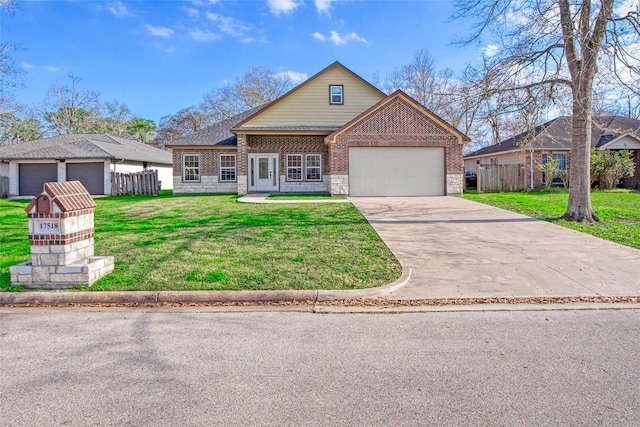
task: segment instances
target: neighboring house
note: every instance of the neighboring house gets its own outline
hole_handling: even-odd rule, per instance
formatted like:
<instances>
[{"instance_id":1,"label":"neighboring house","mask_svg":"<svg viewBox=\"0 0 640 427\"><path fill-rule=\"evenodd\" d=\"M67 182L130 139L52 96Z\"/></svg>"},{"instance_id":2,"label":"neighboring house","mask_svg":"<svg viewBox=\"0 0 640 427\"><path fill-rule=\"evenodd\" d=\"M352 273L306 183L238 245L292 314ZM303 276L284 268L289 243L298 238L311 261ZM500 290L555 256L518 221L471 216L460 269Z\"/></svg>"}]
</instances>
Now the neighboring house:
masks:
<instances>
[{"instance_id":1,"label":"neighboring house","mask_svg":"<svg viewBox=\"0 0 640 427\"><path fill-rule=\"evenodd\" d=\"M462 148L469 138L400 90L388 96L336 61L277 100L223 121L167 145L173 149L174 167L174 193L231 193L244 194L250 192L326 192L336 195L369 196L405 196L462 194L464 174Z\"/></svg>"},{"instance_id":2,"label":"neighboring house","mask_svg":"<svg viewBox=\"0 0 640 427\"><path fill-rule=\"evenodd\" d=\"M135 141L102 134L69 134L0 147L0 176L9 176L9 196L32 196L41 191L44 182L61 182L75 180L80 180L90 193L96 195L111 194L111 181L110 172L134 172L150 169L158 170L162 188L172 188L172 153Z\"/></svg>"},{"instance_id":3,"label":"neighboring house","mask_svg":"<svg viewBox=\"0 0 640 427\"><path fill-rule=\"evenodd\" d=\"M545 162L549 159L557 160L561 169L569 168L570 164L571 136L572 132L572 118L568 116L562 116L538 126L534 130L523 133L494 145L480 149L464 156L465 170L475 174L477 165L504 164L524 164L529 187L533 189L543 183L543 177L538 165ZM617 116L593 117L591 147L603 150L613 150L628 149L633 157L635 164L635 175L624 180L623 187L640 189L638 178L640 171L640 120Z\"/></svg>"}]
</instances>

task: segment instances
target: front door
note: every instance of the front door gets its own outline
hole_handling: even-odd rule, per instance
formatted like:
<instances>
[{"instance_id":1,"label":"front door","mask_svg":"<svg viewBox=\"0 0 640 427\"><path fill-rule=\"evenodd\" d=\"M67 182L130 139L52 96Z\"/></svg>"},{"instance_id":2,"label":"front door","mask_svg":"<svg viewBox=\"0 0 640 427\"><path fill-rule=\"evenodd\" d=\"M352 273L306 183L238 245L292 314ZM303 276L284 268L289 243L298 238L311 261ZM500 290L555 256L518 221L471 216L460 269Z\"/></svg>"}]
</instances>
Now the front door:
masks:
<instances>
[{"instance_id":1,"label":"front door","mask_svg":"<svg viewBox=\"0 0 640 427\"><path fill-rule=\"evenodd\" d=\"M272 154L257 154L249 156L249 190L254 191L261 192L278 191L278 155Z\"/></svg>"}]
</instances>

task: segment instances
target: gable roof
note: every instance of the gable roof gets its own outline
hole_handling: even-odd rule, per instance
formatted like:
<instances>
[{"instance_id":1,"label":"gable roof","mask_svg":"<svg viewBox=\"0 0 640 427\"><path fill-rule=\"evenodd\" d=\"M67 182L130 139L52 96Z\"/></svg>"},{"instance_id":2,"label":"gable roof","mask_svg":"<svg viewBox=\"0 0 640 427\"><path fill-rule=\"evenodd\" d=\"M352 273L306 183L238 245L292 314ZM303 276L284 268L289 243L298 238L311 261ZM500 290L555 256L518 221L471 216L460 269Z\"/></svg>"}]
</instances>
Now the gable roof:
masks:
<instances>
[{"instance_id":1,"label":"gable roof","mask_svg":"<svg viewBox=\"0 0 640 427\"><path fill-rule=\"evenodd\" d=\"M494 145L482 148L466 155L465 158L487 155L519 150L570 150L571 146L572 122L572 116L561 116L537 126L533 130L529 130ZM618 116L599 116L592 119L592 133L591 148L601 147L625 134L630 134L640 139L640 120Z\"/></svg>"},{"instance_id":2,"label":"gable roof","mask_svg":"<svg viewBox=\"0 0 640 427\"><path fill-rule=\"evenodd\" d=\"M0 147L0 160L40 160L63 159L112 159L145 162L168 165L172 165L172 154L168 152L146 144L136 141L103 134L68 134L47 138L22 142L18 144Z\"/></svg>"},{"instance_id":3,"label":"gable roof","mask_svg":"<svg viewBox=\"0 0 640 427\"><path fill-rule=\"evenodd\" d=\"M344 71L353 77L358 81L381 97L387 97L383 92L339 62L336 61L303 82L285 94L273 101L265 105L264 108L256 112L239 123L230 130L234 133L241 131L243 132L250 128L243 128L243 126L262 113L270 109L288 99L295 94L307 87L330 70L337 69ZM281 126L265 129L263 126L261 130L274 130L279 129L287 130L288 127L291 131L302 130L323 131L330 132L338 128L340 124L333 126L311 126L309 130L306 126ZM251 127L250 130L260 130L257 128ZM314 128L323 128L321 129L312 129Z\"/></svg>"},{"instance_id":4,"label":"gable roof","mask_svg":"<svg viewBox=\"0 0 640 427\"><path fill-rule=\"evenodd\" d=\"M366 118L383 108L390 103L399 98L407 102L420 113L457 138L460 144L470 141L469 137L451 125L436 114L426 108L413 98L401 90L397 90L391 94L332 133L325 138L325 142L330 143L335 142L336 137L352 128Z\"/></svg>"},{"instance_id":5,"label":"gable roof","mask_svg":"<svg viewBox=\"0 0 640 427\"><path fill-rule=\"evenodd\" d=\"M268 104L263 105L256 107L234 116L220 121L199 131L181 138L165 145L169 147L176 146L209 146L213 145L220 146L237 146L237 138L235 134L231 133L231 129L238 124L262 109Z\"/></svg>"}]
</instances>

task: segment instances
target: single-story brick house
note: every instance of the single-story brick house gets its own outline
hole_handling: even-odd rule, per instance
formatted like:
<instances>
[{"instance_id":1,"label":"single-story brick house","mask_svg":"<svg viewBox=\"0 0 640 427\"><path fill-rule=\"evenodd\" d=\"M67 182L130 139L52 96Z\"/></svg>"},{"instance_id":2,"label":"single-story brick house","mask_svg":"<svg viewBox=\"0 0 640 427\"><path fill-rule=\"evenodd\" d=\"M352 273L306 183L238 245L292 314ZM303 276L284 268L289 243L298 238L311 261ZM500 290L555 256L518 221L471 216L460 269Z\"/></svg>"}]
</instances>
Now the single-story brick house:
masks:
<instances>
[{"instance_id":1,"label":"single-story brick house","mask_svg":"<svg viewBox=\"0 0 640 427\"><path fill-rule=\"evenodd\" d=\"M335 62L275 101L228 119L167 145L173 149L174 194L187 193L310 192L327 192L333 195L374 196L456 195L462 193L464 176L462 148L469 138L400 90L388 96L338 62Z\"/></svg>"},{"instance_id":2,"label":"single-story brick house","mask_svg":"<svg viewBox=\"0 0 640 427\"><path fill-rule=\"evenodd\" d=\"M101 134L69 134L23 142L14 145L0 146L0 176L9 177L9 196L32 196L41 191L45 182L61 182L79 180L92 195L111 195L111 172L137 172L149 169L158 170L158 175L164 189L172 187L172 157L171 153L137 141Z\"/></svg>"},{"instance_id":3,"label":"single-story brick house","mask_svg":"<svg viewBox=\"0 0 640 427\"><path fill-rule=\"evenodd\" d=\"M539 164L544 163L549 159L559 160L559 168L565 169L570 165L572 124L572 118L568 116L562 116L538 126L534 130L525 132L491 146L485 147L464 156L465 170L475 174L477 165L505 164L524 164L528 185L532 189L541 185L543 181L542 171L538 168ZM628 149L633 157L635 164L635 175L624 180L623 187L640 189L638 177L640 173L640 120L627 117L615 116L601 116L593 118L591 147L603 150L615 150Z\"/></svg>"}]
</instances>

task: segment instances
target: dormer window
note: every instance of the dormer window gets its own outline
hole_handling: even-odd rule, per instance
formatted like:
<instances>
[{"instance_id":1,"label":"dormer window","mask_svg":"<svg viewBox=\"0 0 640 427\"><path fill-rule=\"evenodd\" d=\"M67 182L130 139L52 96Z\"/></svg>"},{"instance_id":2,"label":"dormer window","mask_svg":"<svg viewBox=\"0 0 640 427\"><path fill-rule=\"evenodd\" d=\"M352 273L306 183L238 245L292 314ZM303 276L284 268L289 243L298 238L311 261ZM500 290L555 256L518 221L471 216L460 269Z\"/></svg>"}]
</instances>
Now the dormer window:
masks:
<instances>
[{"instance_id":1,"label":"dormer window","mask_svg":"<svg viewBox=\"0 0 640 427\"><path fill-rule=\"evenodd\" d=\"M333 105L340 105L344 104L343 93L343 85L331 85L329 86L330 92L330 104Z\"/></svg>"}]
</instances>

